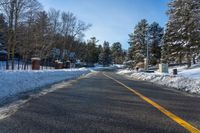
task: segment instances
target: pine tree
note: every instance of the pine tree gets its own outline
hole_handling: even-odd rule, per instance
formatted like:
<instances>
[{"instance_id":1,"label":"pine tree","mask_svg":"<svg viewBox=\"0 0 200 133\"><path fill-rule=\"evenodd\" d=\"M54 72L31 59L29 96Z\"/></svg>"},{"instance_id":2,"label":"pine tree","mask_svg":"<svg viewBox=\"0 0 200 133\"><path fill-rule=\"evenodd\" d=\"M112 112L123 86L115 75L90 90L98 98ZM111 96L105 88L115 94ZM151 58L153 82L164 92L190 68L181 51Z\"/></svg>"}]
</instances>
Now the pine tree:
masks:
<instances>
[{"instance_id":1,"label":"pine tree","mask_svg":"<svg viewBox=\"0 0 200 133\"><path fill-rule=\"evenodd\" d=\"M170 55L172 58L176 55L178 55L174 61L183 54L186 56L188 67L192 66L191 65L191 61L192 57L196 52L192 50L199 48L200 32L200 20L199 22L200 14L200 1L198 0L172 0L169 5L169 12L168 10L169 19L166 30L166 34L167 38L165 36L166 40L165 45L167 45L172 49Z\"/></svg>"},{"instance_id":2,"label":"pine tree","mask_svg":"<svg viewBox=\"0 0 200 133\"><path fill-rule=\"evenodd\" d=\"M150 57L150 64L155 65L158 63L159 63L159 61L161 57L161 44L164 32L163 33L163 28L159 26L159 24L155 22L153 23L149 26L148 35L148 41Z\"/></svg>"},{"instance_id":3,"label":"pine tree","mask_svg":"<svg viewBox=\"0 0 200 133\"><path fill-rule=\"evenodd\" d=\"M132 58L134 61L136 65L138 62L143 62L145 57L147 56L147 50L146 52L148 35L147 32L148 34L148 25L147 20L144 19L140 21L136 26L134 30L134 33L130 34L129 37L130 37L129 42L130 45L129 52L133 52L132 53L128 53L132 56Z\"/></svg>"},{"instance_id":4,"label":"pine tree","mask_svg":"<svg viewBox=\"0 0 200 133\"><path fill-rule=\"evenodd\" d=\"M103 65L103 66L107 66L111 64L112 62L111 51L109 46L109 42L104 41L103 48L99 56L99 63Z\"/></svg>"},{"instance_id":5,"label":"pine tree","mask_svg":"<svg viewBox=\"0 0 200 133\"><path fill-rule=\"evenodd\" d=\"M98 40L94 37L93 37L88 41L87 46L86 61L89 66L93 66L95 62L96 64L98 61L99 54L100 52L99 47L97 47L97 44Z\"/></svg>"},{"instance_id":6,"label":"pine tree","mask_svg":"<svg viewBox=\"0 0 200 133\"><path fill-rule=\"evenodd\" d=\"M166 27L165 32L163 39L162 52L162 62L165 63L182 63L182 58L177 58L179 57L183 57L182 53L184 52L181 49L181 43L177 43L176 45L173 45L172 41L176 40L177 36L176 38L176 33L172 31L174 30L172 26L171 27L169 22Z\"/></svg>"},{"instance_id":7,"label":"pine tree","mask_svg":"<svg viewBox=\"0 0 200 133\"><path fill-rule=\"evenodd\" d=\"M124 60L124 55L121 44L120 42L116 42L115 44L114 42L111 48L112 55L112 59L115 65L116 64L122 64Z\"/></svg>"}]
</instances>

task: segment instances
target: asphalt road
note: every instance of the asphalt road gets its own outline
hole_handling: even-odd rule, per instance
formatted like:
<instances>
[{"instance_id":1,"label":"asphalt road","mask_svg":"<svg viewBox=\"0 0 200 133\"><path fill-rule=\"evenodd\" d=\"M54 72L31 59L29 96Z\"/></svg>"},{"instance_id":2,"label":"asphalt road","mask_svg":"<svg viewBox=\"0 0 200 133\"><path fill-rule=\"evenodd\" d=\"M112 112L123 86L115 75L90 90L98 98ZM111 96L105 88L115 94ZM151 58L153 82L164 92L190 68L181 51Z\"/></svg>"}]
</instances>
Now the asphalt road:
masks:
<instances>
[{"instance_id":1,"label":"asphalt road","mask_svg":"<svg viewBox=\"0 0 200 133\"><path fill-rule=\"evenodd\" d=\"M99 72L99 73L90 76L79 80L71 85L31 100L27 103L14 114L0 121L0 133L77 133L133 133L185 133L190 132L157 109L156 108L128 90L128 89ZM107 71L106 74L114 78L144 95L192 125L198 129L200 129L200 98L197 96L189 95L172 89L146 82L134 80L129 80L123 77Z\"/></svg>"}]
</instances>

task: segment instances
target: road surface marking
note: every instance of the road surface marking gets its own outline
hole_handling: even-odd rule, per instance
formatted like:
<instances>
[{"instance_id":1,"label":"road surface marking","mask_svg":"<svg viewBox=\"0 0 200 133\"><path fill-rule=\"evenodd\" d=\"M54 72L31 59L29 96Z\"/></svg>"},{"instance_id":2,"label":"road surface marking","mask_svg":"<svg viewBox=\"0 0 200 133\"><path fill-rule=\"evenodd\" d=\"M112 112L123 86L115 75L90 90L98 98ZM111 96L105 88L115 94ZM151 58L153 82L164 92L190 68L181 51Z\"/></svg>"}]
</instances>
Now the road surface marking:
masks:
<instances>
[{"instance_id":1,"label":"road surface marking","mask_svg":"<svg viewBox=\"0 0 200 133\"><path fill-rule=\"evenodd\" d=\"M143 95L137 91L131 88L119 81L109 76L104 73L103 73L105 76L113 80L119 84L123 86L128 89L128 90L132 92L138 96L142 99L156 108L170 118L183 127L192 133L200 133L200 130L197 128L196 128L190 124L174 114L169 111L163 107L158 104L147 97Z\"/></svg>"}]
</instances>

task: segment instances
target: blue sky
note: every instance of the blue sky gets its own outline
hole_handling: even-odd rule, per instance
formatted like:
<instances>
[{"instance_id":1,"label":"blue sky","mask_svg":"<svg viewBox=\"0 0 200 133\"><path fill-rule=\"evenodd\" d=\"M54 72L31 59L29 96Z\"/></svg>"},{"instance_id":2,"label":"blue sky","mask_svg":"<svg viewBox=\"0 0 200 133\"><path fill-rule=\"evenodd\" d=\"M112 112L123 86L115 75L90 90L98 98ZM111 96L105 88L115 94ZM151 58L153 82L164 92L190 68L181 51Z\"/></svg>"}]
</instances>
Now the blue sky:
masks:
<instances>
[{"instance_id":1,"label":"blue sky","mask_svg":"<svg viewBox=\"0 0 200 133\"><path fill-rule=\"evenodd\" d=\"M165 25L168 19L166 14L167 8L167 4L170 0L39 0L43 5L45 10L52 8L58 9L62 11L68 11L72 12L81 20L87 23L93 24L89 31L86 32L85 41L91 37L95 36L101 43L105 40L111 43L120 41L124 49L126 49L130 46L127 42L129 33L133 32L134 26L143 18L147 19L150 24L154 21L158 22L161 26Z\"/></svg>"}]
</instances>

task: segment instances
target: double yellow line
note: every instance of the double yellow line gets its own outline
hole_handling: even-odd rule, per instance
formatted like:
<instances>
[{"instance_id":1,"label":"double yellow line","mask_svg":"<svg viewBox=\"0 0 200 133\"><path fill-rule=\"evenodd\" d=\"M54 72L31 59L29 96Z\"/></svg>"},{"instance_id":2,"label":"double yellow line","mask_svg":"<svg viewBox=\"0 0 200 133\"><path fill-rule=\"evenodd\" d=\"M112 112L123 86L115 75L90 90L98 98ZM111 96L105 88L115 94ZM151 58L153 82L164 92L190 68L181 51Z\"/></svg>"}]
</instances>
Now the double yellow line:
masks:
<instances>
[{"instance_id":1,"label":"double yellow line","mask_svg":"<svg viewBox=\"0 0 200 133\"><path fill-rule=\"evenodd\" d=\"M121 85L128 89L128 90L132 92L136 95L138 96L145 101L150 104L154 107L156 108L164 114L180 125L192 133L200 133L200 130L196 128L190 124L174 114L169 111L163 107L158 104L147 97L143 95L137 91L131 88L119 81L109 76L104 73L103 73L105 76L111 79Z\"/></svg>"}]
</instances>

